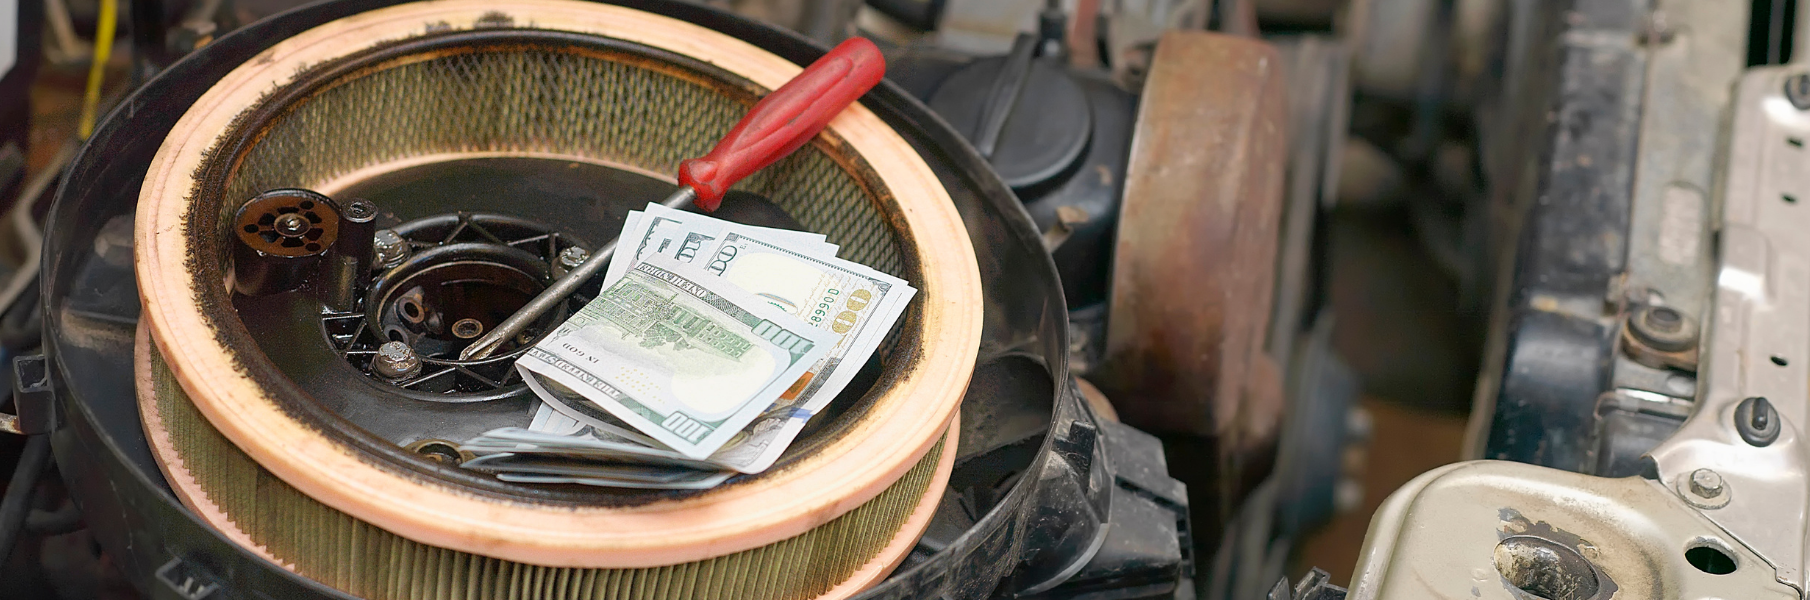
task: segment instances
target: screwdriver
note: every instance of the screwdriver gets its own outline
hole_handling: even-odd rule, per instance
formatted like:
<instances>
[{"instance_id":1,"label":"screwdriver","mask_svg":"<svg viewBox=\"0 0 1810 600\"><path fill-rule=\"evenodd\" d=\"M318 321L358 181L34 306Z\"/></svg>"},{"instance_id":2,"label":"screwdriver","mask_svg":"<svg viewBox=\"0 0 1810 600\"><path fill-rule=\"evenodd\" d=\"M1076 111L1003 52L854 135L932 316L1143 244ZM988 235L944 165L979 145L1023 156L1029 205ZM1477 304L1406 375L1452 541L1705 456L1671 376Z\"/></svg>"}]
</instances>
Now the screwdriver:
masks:
<instances>
[{"instance_id":1,"label":"screwdriver","mask_svg":"<svg viewBox=\"0 0 1810 600\"><path fill-rule=\"evenodd\" d=\"M681 161L678 174L680 189L661 202L665 206L678 209L694 204L708 212L716 210L728 189L747 176L792 153L818 134L832 119L884 78L884 60L875 44L865 38L853 37L840 44L778 89L761 99L713 149L703 157ZM460 360L485 359L542 315L552 309L604 267L616 249L616 239L573 268L504 321L462 351Z\"/></svg>"}]
</instances>

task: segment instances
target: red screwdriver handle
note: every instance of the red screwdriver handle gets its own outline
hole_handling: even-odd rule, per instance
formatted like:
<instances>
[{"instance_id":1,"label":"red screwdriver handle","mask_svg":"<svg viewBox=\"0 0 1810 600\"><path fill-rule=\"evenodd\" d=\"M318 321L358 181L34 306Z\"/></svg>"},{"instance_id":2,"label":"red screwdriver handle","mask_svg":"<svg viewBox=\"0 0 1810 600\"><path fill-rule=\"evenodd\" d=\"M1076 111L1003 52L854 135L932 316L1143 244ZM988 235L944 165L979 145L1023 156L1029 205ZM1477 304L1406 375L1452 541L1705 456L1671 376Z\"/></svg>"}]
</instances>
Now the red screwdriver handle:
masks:
<instances>
[{"instance_id":1,"label":"red screwdriver handle","mask_svg":"<svg viewBox=\"0 0 1810 600\"><path fill-rule=\"evenodd\" d=\"M678 181L696 191L695 205L713 212L729 188L745 177L789 154L813 138L838 114L879 82L884 76L885 64L879 49L867 38L853 37L842 43L806 68L798 75L756 103L750 112L705 156L680 163Z\"/></svg>"}]
</instances>

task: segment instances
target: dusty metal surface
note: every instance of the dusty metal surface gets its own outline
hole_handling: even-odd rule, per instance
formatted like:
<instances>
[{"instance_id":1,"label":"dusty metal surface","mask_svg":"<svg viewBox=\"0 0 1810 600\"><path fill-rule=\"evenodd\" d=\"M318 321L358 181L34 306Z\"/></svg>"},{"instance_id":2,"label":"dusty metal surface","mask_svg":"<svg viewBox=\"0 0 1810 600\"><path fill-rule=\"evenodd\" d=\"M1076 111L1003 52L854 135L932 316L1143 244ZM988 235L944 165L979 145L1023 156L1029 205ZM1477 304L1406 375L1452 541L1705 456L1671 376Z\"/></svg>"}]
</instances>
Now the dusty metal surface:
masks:
<instances>
[{"instance_id":1,"label":"dusty metal surface","mask_svg":"<svg viewBox=\"0 0 1810 600\"><path fill-rule=\"evenodd\" d=\"M1656 482L1639 478L1602 478L1524 464L1495 461L1471 461L1431 470L1393 494L1374 517L1349 597L1353 600L1415 599L1520 600L1537 597L1560 600L1743 598L1749 600L1798 598L1796 591L1776 580L1767 564Z\"/></svg>"},{"instance_id":2,"label":"dusty metal surface","mask_svg":"<svg viewBox=\"0 0 1810 600\"><path fill-rule=\"evenodd\" d=\"M1806 448L1802 427L1810 418L1810 235L1810 168L1805 140L1810 138L1810 112L1797 108L1785 96L1786 81L1802 73L1802 67L1752 69L1735 88L1734 113L1721 195L1720 262L1714 295L1714 311L1703 343L1697 409L1676 435L1651 452L1661 478L1689 500L1689 477L1699 469L1714 469L1726 483L1720 508L1697 502L1704 514L1776 568L1778 579L1802 590L1805 586L1806 536L1810 534L1806 513L1810 500L1810 448Z\"/></svg>"},{"instance_id":3,"label":"dusty metal surface","mask_svg":"<svg viewBox=\"0 0 1810 600\"><path fill-rule=\"evenodd\" d=\"M1279 369L1264 347L1271 313L1286 160L1287 107L1281 61L1272 45L1246 39L1200 32L1169 32L1160 42L1141 104L1129 165L1114 266L1106 353L1098 383L1113 398L1125 422L1154 432L1206 436L1214 440L1220 493L1234 499L1267 468L1268 449L1277 434L1282 400Z\"/></svg>"},{"instance_id":4,"label":"dusty metal surface","mask_svg":"<svg viewBox=\"0 0 1810 600\"><path fill-rule=\"evenodd\" d=\"M1744 68L1748 14L1746 4L1698 0L1663 0L1655 4L1644 41L1648 59L1627 240L1628 248L1623 293L1610 302L1668 307L1700 322L1706 318L1713 281L1712 206L1711 197L1721 130L1725 123L1733 84ZM1689 373L1671 372L1635 355L1633 360L1617 360L1612 373L1614 387L1639 390L1688 399L1695 396L1695 380ZM1637 355L1646 348L1631 344L1624 352Z\"/></svg>"},{"instance_id":5,"label":"dusty metal surface","mask_svg":"<svg viewBox=\"0 0 1810 600\"><path fill-rule=\"evenodd\" d=\"M1472 417L1470 454L1581 471L1590 464L1597 398L1608 389L1620 326L1618 309L1607 303L1625 273L1628 223L1648 54L1640 43L1647 0L1580 0L1562 3L1536 1L1512 4L1509 69L1485 125L1482 152L1487 190L1483 272L1492 306Z\"/></svg>"}]
</instances>

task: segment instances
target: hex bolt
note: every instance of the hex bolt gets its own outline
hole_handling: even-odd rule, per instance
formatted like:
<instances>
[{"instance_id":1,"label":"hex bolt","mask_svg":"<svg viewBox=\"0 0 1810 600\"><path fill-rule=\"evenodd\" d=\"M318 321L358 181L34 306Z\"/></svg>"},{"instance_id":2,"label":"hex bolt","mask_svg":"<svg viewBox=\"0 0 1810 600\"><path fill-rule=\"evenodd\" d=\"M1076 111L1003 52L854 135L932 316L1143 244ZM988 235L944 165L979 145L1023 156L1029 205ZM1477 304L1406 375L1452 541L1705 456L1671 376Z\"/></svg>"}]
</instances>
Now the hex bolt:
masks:
<instances>
[{"instance_id":1,"label":"hex bolt","mask_svg":"<svg viewBox=\"0 0 1810 600\"><path fill-rule=\"evenodd\" d=\"M400 380L409 378L419 373L423 367L419 358L407 344L399 341L391 341L380 346L371 364L372 370L381 377L393 380Z\"/></svg>"},{"instance_id":2,"label":"hex bolt","mask_svg":"<svg viewBox=\"0 0 1810 600\"><path fill-rule=\"evenodd\" d=\"M1705 468L1701 468L1691 472L1689 480L1689 488L1691 492L1701 498L1708 499L1713 499L1722 495L1725 489L1725 482L1721 475L1712 470Z\"/></svg>"},{"instance_id":3,"label":"hex bolt","mask_svg":"<svg viewBox=\"0 0 1810 600\"><path fill-rule=\"evenodd\" d=\"M381 268L388 268L396 266L408 258L410 251L407 241L394 230L384 229L376 232L373 245L377 265Z\"/></svg>"},{"instance_id":4,"label":"hex bolt","mask_svg":"<svg viewBox=\"0 0 1810 600\"><path fill-rule=\"evenodd\" d=\"M1784 85L1784 95L1794 107L1800 110L1810 110L1810 73L1800 73L1787 78Z\"/></svg>"},{"instance_id":5,"label":"hex bolt","mask_svg":"<svg viewBox=\"0 0 1810 600\"><path fill-rule=\"evenodd\" d=\"M300 237L313 227L307 218L297 213L289 213L277 217L273 225L273 229L282 236L291 238Z\"/></svg>"},{"instance_id":6,"label":"hex bolt","mask_svg":"<svg viewBox=\"0 0 1810 600\"><path fill-rule=\"evenodd\" d=\"M566 269L574 269L581 265L589 258L589 254L587 250L581 247L575 246L564 249L558 256L559 264Z\"/></svg>"}]
</instances>

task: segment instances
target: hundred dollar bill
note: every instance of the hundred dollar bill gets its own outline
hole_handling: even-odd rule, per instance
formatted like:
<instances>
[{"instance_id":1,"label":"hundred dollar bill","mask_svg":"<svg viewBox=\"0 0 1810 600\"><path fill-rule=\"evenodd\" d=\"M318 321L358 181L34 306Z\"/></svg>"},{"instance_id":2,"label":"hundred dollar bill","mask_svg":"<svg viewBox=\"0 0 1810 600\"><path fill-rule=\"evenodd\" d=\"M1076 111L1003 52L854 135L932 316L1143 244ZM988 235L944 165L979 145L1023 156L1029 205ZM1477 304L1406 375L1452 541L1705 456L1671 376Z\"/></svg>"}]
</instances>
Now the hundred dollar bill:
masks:
<instances>
[{"instance_id":1,"label":"hundred dollar bill","mask_svg":"<svg viewBox=\"0 0 1810 600\"><path fill-rule=\"evenodd\" d=\"M722 472L718 470L675 469L651 464L603 462L589 459L538 454L494 453L465 462L461 467L479 472L566 476L570 477L599 478L650 483L668 483L700 480L700 474L707 475Z\"/></svg>"},{"instance_id":2,"label":"hundred dollar bill","mask_svg":"<svg viewBox=\"0 0 1810 600\"><path fill-rule=\"evenodd\" d=\"M812 367L751 424L746 433L713 455L710 461L747 473L759 472L772 465L808 421L842 391L884 339L917 290L900 279L859 264L829 256L813 256L752 236L733 231L727 232L705 261L705 269L817 328L838 336L830 353Z\"/></svg>"},{"instance_id":3,"label":"hundred dollar bill","mask_svg":"<svg viewBox=\"0 0 1810 600\"><path fill-rule=\"evenodd\" d=\"M694 489L708 486L727 478L721 466L686 458L672 450L645 446L640 442L595 429L565 415L544 402L539 404L528 428L502 428L489 431L465 442L459 448L479 456L461 466L477 471L512 476L558 476L575 480L556 483L580 483L613 487ZM640 473L641 477L630 477L626 473ZM548 471L550 465L562 470ZM660 479L648 479L656 474ZM554 462L535 462L550 459Z\"/></svg>"},{"instance_id":4,"label":"hundred dollar bill","mask_svg":"<svg viewBox=\"0 0 1810 600\"><path fill-rule=\"evenodd\" d=\"M688 471L683 479L659 482L648 482L605 477L582 477L504 472L496 474L498 479L506 482L536 484L575 484L605 487L655 489L706 489L718 486L736 473L721 471Z\"/></svg>"},{"instance_id":5,"label":"hundred dollar bill","mask_svg":"<svg viewBox=\"0 0 1810 600\"><path fill-rule=\"evenodd\" d=\"M666 452L657 441L632 431L632 427L586 399L577 392L557 383L526 376L524 380L542 401L531 422L529 430L550 435L548 439L541 440L537 447L550 450L560 443L550 438L568 436L574 438L574 444L584 444L587 438L644 446L651 452ZM767 444L759 442L775 439L771 434L786 421L772 418L772 407L747 428L706 459L705 466L694 468L717 469L736 469L755 466ZM757 469L743 472L757 472L772 464L771 459ZM460 446L476 453L483 453L473 448Z\"/></svg>"},{"instance_id":6,"label":"hundred dollar bill","mask_svg":"<svg viewBox=\"0 0 1810 600\"><path fill-rule=\"evenodd\" d=\"M718 278L663 256L649 254L516 362L525 378L538 377L580 392L587 400L665 446L693 459L705 458L729 441L832 349L838 338L831 332L811 326Z\"/></svg>"},{"instance_id":7,"label":"hundred dollar bill","mask_svg":"<svg viewBox=\"0 0 1810 600\"><path fill-rule=\"evenodd\" d=\"M571 435L580 433L587 427L584 423L562 413L544 401L536 403L536 407L527 430L538 433L559 436Z\"/></svg>"},{"instance_id":8,"label":"hundred dollar bill","mask_svg":"<svg viewBox=\"0 0 1810 600\"><path fill-rule=\"evenodd\" d=\"M839 336L835 348L757 418L748 429L710 457L712 463L747 473L763 472L779 457L810 419L842 391L887 334L916 291L902 280L859 264L835 258L832 253L814 255L765 237L767 232L724 231L712 224L722 222L706 217L690 219L684 226L704 227L707 231L684 231L680 224L668 227L667 237L683 233L685 239L672 246L690 249L673 256L676 261L696 261L700 253L694 249L709 247L707 268L775 306ZM561 394L544 395L574 418L607 429L611 424L607 416L573 403Z\"/></svg>"},{"instance_id":9,"label":"hundred dollar bill","mask_svg":"<svg viewBox=\"0 0 1810 600\"><path fill-rule=\"evenodd\" d=\"M576 434L587 428L590 433L609 436L648 446L660 446L659 442L634 430L634 427L592 404L580 393L556 381L524 376L524 383L543 401L531 424L530 429L547 432L560 431L570 434Z\"/></svg>"},{"instance_id":10,"label":"hundred dollar bill","mask_svg":"<svg viewBox=\"0 0 1810 600\"><path fill-rule=\"evenodd\" d=\"M618 242L617 250L605 272L603 281L606 286L614 282L646 255L661 255L675 258L682 262L692 262L698 254L710 250L703 245L713 242L729 231L758 235L782 244L814 253L834 255L838 247L827 243L822 234L744 225L650 203L645 211L630 212Z\"/></svg>"},{"instance_id":11,"label":"hundred dollar bill","mask_svg":"<svg viewBox=\"0 0 1810 600\"><path fill-rule=\"evenodd\" d=\"M672 464L677 467L707 470L729 469L752 473L765 470L798 432L781 430L787 427L799 428L810 417L800 408L789 408L777 403L707 459L679 464L670 460L676 453L643 436L625 436L614 432L627 426L575 393L555 384L548 387L563 391L555 396L543 396L529 429L497 429L467 441L459 448L480 455L499 452L531 453L594 458L598 460ZM610 445L600 450L594 449L600 442ZM534 434L534 439L525 439L524 434Z\"/></svg>"},{"instance_id":12,"label":"hundred dollar bill","mask_svg":"<svg viewBox=\"0 0 1810 600\"><path fill-rule=\"evenodd\" d=\"M707 462L687 458L675 451L645 446L620 438L590 431L564 435L546 434L518 428L502 428L487 432L462 444L459 448L481 456L499 453L584 459L606 462L644 464L686 469L715 471L723 468Z\"/></svg>"}]
</instances>

